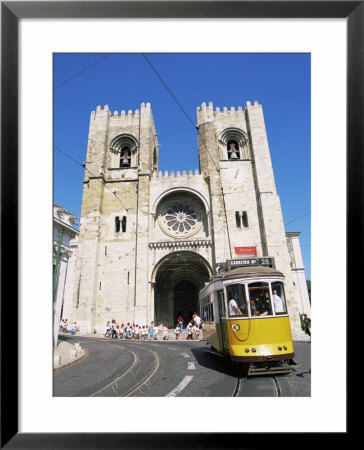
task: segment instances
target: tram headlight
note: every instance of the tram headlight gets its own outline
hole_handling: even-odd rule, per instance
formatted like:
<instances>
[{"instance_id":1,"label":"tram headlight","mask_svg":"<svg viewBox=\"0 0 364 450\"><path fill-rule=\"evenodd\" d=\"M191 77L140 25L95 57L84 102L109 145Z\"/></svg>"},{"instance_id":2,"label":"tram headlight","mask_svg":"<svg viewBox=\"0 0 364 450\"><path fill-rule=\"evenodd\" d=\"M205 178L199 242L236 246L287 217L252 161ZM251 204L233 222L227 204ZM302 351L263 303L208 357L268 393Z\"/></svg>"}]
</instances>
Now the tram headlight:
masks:
<instances>
[{"instance_id":1,"label":"tram headlight","mask_svg":"<svg viewBox=\"0 0 364 450\"><path fill-rule=\"evenodd\" d=\"M282 349L282 347L280 346L278 346L278 350L281 351Z\"/></svg>"},{"instance_id":2,"label":"tram headlight","mask_svg":"<svg viewBox=\"0 0 364 450\"><path fill-rule=\"evenodd\" d=\"M287 346L284 345L283 348L285 350L287 350Z\"/></svg>"},{"instance_id":3,"label":"tram headlight","mask_svg":"<svg viewBox=\"0 0 364 450\"><path fill-rule=\"evenodd\" d=\"M256 351L256 349L254 348L252 348L252 352L255 353Z\"/></svg>"},{"instance_id":4,"label":"tram headlight","mask_svg":"<svg viewBox=\"0 0 364 450\"><path fill-rule=\"evenodd\" d=\"M240 330L240 326L237 324L233 324L232 327L233 331L237 332L238 331Z\"/></svg>"},{"instance_id":5,"label":"tram headlight","mask_svg":"<svg viewBox=\"0 0 364 450\"><path fill-rule=\"evenodd\" d=\"M249 348L245 348L245 352L248 353L249 353L250 349L249 351Z\"/></svg>"}]
</instances>

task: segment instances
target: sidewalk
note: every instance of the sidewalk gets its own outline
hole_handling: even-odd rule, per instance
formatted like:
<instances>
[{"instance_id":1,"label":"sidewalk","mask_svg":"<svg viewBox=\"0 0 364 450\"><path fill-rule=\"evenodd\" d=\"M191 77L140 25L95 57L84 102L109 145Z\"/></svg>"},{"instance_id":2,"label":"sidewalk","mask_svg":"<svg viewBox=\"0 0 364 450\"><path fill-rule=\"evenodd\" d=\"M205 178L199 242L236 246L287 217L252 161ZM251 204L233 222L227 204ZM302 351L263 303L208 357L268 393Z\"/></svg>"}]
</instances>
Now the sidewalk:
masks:
<instances>
[{"instance_id":1,"label":"sidewalk","mask_svg":"<svg viewBox=\"0 0 364 450\"><path fill-rule=\"evenodd\" d=\"M57 370L67 366L77 361L85 356L85 352L78 343L73 344L63 341L59 340L57 345L54 349L53 356L54 354L54 362L53 364L54 370Z\"/></svg>"}]
</instances>

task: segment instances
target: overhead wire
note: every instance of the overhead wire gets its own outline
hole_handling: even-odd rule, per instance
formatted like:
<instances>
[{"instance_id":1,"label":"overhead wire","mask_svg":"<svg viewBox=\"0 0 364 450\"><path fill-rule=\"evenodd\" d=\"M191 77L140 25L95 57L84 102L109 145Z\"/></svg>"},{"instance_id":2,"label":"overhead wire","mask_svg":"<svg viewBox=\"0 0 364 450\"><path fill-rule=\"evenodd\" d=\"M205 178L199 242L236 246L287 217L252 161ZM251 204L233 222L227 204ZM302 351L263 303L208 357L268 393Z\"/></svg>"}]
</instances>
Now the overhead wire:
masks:
<instances>
[{"instance_id":1,"label":"overhead wire","mask_svg":"<svg viewBox=\"0 0 364 450\"><path fill-rule=\"evenodd\" d=\"M129 208L126 208L117 195L117 193L106 186L100 181L100 177L92 173L86 166L87 162L83 163L81 163L68 154L58 147L58 146L54 145L54 148L72 160L77 164L82 167L88 172L103 185L106 189L112 193L119 202L129 217L134 227L136 226L134 222L129 213Z\"/></svg>"},{"instance_id":2,"label":"overhead wire","mask_svg":"<svg viewBox=\"0 0 364 450\"><path fill-rule=\"evenodd\" d=\"M55 90L62 86L71 81L99 63L114 54L112 53L108 53L110 54L107 54L93 63L89 65L83 69L67 79L55 86L54 89Z\"/></svg>"},{"instance_id":3,"label":"overhead wire","mask_svg":"<svg viewBox=\"0 0 364 450\"><path fill-rule=\"evenodd\" d=\"M170 94L184 114L192 125L196 130L208 153L219 175L220 179L221 179L220 171L216 163L212 157L206 144L204 139L199 131L199 127L194 124L194 123L177 98L172 91L167 85L163 79L154 66L144 53L141 53L158 78ZM306 90L296 93L272 101L264 104L265 106L294 96L309 92L309 90ZM228 234L229 234L228 225L225 202L224 196L225 196L222 186L221 187L222 197L223 201ZM309 213L305 213L305 214L296 218L286 223L288 224L291 223L308 214ZM228 235L230 252L231 256L232 256L231 244L230 242L230 238ZM215 119L214 121L225 119L225 117L221 117L221 119ZM255 107L253 104L252 109Z\"/></svg>"}]
</instances>

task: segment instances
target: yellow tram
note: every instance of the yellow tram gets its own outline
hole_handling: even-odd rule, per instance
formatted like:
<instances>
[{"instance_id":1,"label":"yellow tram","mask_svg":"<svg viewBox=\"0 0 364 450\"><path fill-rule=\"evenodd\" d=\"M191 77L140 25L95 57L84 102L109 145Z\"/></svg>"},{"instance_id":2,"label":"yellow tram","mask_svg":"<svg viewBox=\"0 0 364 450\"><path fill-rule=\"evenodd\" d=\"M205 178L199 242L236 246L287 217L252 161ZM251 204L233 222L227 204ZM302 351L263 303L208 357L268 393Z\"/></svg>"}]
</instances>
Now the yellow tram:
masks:
<instances>
[{"instance_id":1,"label":"yellow tram","mask_svg":"<svg viewBox=\"0 0 364 450\"><path fill-rule=\"evenodd\" d=\"M294 364L294 349L284 289L284 275L273 267L255 265L257 266L240 267L225 271L213 277L200 292L199 297L200 314L203 321L203 336L213 349L230 356L232 361L238 363L247 363L244 367L249 369L246 375L264 375L272 373L290 373L290 364Z\"/></svg>"}]
</instances>

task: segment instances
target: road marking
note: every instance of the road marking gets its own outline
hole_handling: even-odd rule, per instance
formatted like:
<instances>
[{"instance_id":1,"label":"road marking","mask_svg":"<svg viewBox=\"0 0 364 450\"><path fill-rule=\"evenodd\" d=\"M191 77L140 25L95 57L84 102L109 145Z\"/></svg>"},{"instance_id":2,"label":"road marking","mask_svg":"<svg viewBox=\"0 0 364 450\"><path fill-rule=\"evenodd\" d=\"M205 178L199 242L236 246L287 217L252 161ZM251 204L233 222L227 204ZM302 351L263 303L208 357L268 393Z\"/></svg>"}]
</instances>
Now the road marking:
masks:
<instances>
[{"instance_id":1,"label":"road marking","mask_svg":"<svg viewBox=\"0 0 364 450\"><path fill-rule=\"evenodd\" d=\"M189 370L193 370L195 369L195 365L194 362L188 362L188 368Z\"/></svg>"},{"instance_id":2,"label":"road marking","mask_svg":"<svg viewBox=\"0 0 364 450\"><path fill-rule=\"evenodd\" d=\"M193 378L193 376L185 376L185 377L179 385L168 394L167 393L166 397L174 397L178 395L190 382Z\"/></svg>"},{"instance_id":3,"label":"road marking","mask_svg":"<svg viewBox=\"0 0 364 450\"><path fill-rule=\"evenodd\" d=\"M189 358L190 356L188 354L184 353L179 353L182 355L186 358Z\"/></svg>"}]
</instances>

